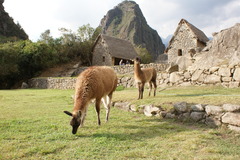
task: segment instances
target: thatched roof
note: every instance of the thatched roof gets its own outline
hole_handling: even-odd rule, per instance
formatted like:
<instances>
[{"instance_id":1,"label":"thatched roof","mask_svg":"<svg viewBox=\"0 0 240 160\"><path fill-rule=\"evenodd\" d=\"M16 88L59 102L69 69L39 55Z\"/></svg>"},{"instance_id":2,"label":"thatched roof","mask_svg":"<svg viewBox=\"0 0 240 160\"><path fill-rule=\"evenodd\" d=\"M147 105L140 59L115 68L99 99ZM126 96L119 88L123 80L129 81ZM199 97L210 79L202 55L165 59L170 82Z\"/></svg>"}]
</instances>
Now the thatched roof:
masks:
<instances>
[{"instance_id":1,"label":"thatched roof","mask_svg":"<svg viewBox=\"0 0 240 160\"><path fill-rule=\"evenodd\" d=\"M96 44L100 42L98 41L102 38L104 40L105 44L106 45L109 52L112 56L113 57L123 59L133 59L138 56L133 46L129 41L113 37L108 36L106 35L100 34L97 39L94 46L94 48Z\"/></svg>"},{"instance_id":2,"label":"thatched roof","mask_svg":"<svg viewBox=\"0 0 240 160\"><path fill-rule=\"evenodd\" d=\"M193 25L186 20L185 19L181 19L181 21L180 21L176 30L174 33L173 37L172 37L166 50L166 52L169 48L169 47L174 39L174 38L177 34L178 33L180 28L183 25L181 24L186 24L190 31L192 31L192 32L195 36L195 37L198 41L203 43L205 44L209 41L208 37L203 33L205 32L203 32Z\"/></svg>"}]
</instances>

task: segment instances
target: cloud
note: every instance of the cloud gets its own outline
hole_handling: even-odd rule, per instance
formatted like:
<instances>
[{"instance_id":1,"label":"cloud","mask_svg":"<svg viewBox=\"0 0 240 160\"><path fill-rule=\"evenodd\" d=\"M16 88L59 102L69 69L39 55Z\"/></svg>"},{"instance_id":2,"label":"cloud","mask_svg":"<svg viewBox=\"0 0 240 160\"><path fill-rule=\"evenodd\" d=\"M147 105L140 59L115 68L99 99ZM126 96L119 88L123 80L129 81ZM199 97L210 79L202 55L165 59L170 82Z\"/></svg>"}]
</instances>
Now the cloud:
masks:
<instances>
[{"instance_id":1,"label":"cloud","mask_svg":"<svg viewBox=\"0 0 240 160\"><path fill-rule=\"evenodd\" d=\"M144 1L146 2L140 1L139 3L144 15L148 22L150 26L158 31L159 35L166 38L169 34L173 34L177 26L179 21L183 18L187 20L194 25L200 29L204 31L207 36L211 36L212 33L219 31L225 27L229 27L235 23L239 22L240 12L240 0L201 0L203 1L195 0L167 0L169 1L161 0L152 0L151 3L148 1Z\"/></svg>"},{"instance_id":2,"label":"cloud","mask_svg":"<svg viewBox=\"0 0 240 160\"><path fill-rule=\"evenodd\" d=\"M26 32L30 37L30 39L37 40L45 30L50 29L53 36L55 37L59 36L58 28L62 27L76 31L78 27L89 23L94 28L98 26L103 16L107 14L108 11L116 6L124 0L33 0L5 0L4 5L6 10L14 20L19 22ZM231 26L240 21L240 0L182 0L135 0L139 5L149 25L158 32L161 37L166 37L169 35L174 33L179 21L183 18L187 20L210 36L212 32L216 32Z\"/></svg>"}]
</instances>

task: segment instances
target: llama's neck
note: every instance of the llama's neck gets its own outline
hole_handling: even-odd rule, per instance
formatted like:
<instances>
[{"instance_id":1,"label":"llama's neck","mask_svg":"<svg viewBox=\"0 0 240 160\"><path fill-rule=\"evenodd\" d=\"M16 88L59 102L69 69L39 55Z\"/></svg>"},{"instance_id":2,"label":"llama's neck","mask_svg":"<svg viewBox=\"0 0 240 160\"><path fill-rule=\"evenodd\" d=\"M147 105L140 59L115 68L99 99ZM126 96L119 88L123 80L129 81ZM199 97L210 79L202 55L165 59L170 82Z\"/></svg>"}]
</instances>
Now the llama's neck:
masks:
<instances>
[{"instance_id":1,"label":"llama's neck","mask_svg":"<svg viewBox=\"0 0 240 160\"><path fill-rule=\"evenodd\" d=\"M84 106L83 108L84 104L83 101L78 99L75 99L74 106L74 111L83 110Z\"/></svg>"},{"instance_id":2,"label":"llama's neck","mask_svg":"<svg viewBox=\"0 0 240 160\"><path fill-rule=\"evenodd\" d=\"M142 71L140 67L140 63L136 63L135 61L134 66L134 72L136 76L144 74L142 72Z\"/></svg>"},{"instance_id":3,"label":"llama's neck","mask_svg":"<svg viewBox=\"0 0 240 160\"><path fill-rule=\"evenodd\" d=\"M77 91L75 95L74 106L74 111L78 111L79 110L84 111L86 109L87 105L90 100L89 99L86 95L86 92L83 92L82 90L78 90L80 91Z\"/></svg>"}]
</instances>

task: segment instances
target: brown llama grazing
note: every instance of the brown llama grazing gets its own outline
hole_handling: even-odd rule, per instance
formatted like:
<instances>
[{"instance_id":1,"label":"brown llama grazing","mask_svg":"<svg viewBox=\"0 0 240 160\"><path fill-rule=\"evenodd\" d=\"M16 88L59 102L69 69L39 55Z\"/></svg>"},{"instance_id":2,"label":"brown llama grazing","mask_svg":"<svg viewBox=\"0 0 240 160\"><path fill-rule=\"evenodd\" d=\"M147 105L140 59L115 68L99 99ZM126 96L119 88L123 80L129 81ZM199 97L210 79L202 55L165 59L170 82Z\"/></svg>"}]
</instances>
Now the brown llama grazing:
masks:
<instances>
[{"instance_id":1,"label":"brown llama grazing","mask_svg":"<svg viewBox=\"0 0 240 160\"><path fill-rule=\"evenodd\" d=\"M74 105L73 112L64 111L67 115L72 116L72 120L71 120L70 124L72 127L72 134L76 134L78 127L80 126L82 127L84 122L87 110L87 107L91 100L95 99L95 108L97 113L98 119L98 125L102 124L101 123L100 118L100 104L102 99L104 106L106 109L106 121L108 121L109 117L111 101L113 92L114 92L117 86L117 78L116 74L112 68L105 66L92 66L94 67L90 67L84 71L78 76L76 84L74 101Z\"/></svg>"},{"instance_id":2,"label":"brown llama grazing","mask_svg":"<svg viewBox=\"0 0 240 160\"><path fill-rule=\"evenodd\" d=\"M134 74L135 82L137 83L139 92L139 96L138 99L142 99L143 97L143 95L145 83L149 82L149 96L150 96L152 88L152 85L154 85L154 97L156 94L156 90L157 86L156 82L157 74L156 70L153 68L147 68L141 69L140 66L140 60L139 58L135 58L134 61Z\"/></svg>"}]
</instances>

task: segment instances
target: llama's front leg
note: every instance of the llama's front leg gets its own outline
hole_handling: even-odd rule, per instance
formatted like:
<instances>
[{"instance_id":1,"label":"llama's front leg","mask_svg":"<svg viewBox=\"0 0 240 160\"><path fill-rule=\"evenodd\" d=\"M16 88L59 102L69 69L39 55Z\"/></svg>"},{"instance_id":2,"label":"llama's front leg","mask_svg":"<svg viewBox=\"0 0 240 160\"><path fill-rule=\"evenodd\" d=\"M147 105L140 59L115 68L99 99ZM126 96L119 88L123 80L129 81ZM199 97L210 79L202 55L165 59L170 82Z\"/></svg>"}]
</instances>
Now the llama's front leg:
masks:
<instances>
[{"instance_id":1,"label":"llama's front leg","mask_svg":"<svg viewBox=\"0 0 240 160\"><path fill-rule=\"evenodd\" d=\"M141 83L140 88L140 99L143 99L144 87L144 83Z\"/></svg>"},{"instance_id":2,"label":"llama's front leg","mask_svg":"<svg viewBox=\"0 0 240 160\"><path fill-rule=\"evenodd\" d=\"M98 121L98 125L101 125L100 116L100 105L101 99L96 99L95 108L97 113Z\"/></svg>"},{"instance_id":3,"label":"llama's front leg","mask_svg":"<svg viewBox=\"0 0 240 160\"><path fill-rule=\"evenodd\" d=\"M141 95L142 89L141 88L141 84L142 83L138 82L138 86L139 94L138 99L141 99Z\"/></svg>"},{"instance_id":4,"label":"llama's front leg","mask_svg":"<svg viewBox=\"0 0 240 160\"><path fill-rule=\"evenodd\" d=\"M82 111L82 115L80 127L82 128L84 125L85 118L87 113L87 111L86 109L83 113Z\"/></svg>"}]
</instances>

